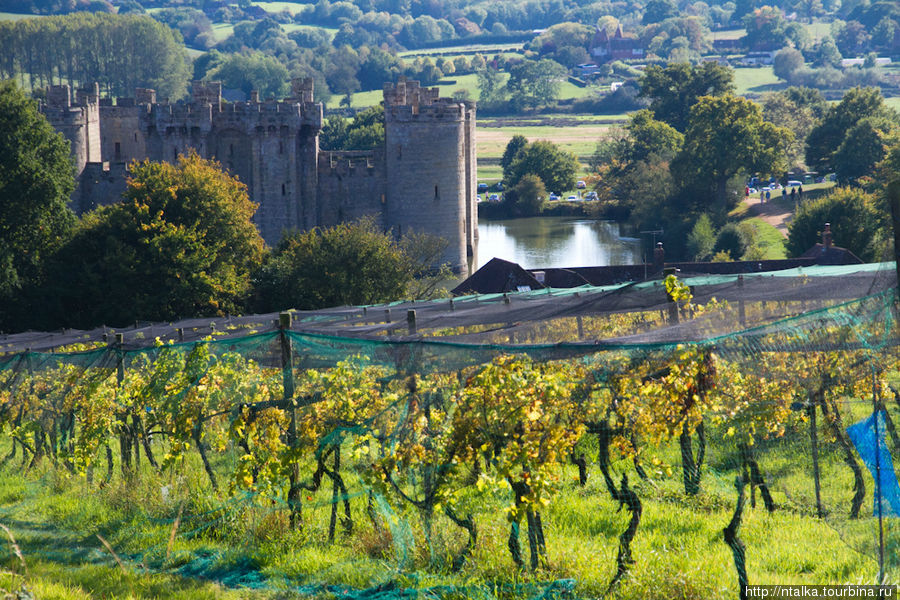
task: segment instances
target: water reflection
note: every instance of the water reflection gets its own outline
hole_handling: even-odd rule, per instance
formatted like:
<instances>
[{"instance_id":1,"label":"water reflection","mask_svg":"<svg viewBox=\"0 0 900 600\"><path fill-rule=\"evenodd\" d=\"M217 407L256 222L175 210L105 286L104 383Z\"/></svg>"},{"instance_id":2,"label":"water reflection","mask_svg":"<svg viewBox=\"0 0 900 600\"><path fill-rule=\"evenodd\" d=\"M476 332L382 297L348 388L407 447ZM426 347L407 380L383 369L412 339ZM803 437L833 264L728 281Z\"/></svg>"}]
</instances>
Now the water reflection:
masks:
<instances>
[{"instance_id":1,"label":"water reflection","mask_svg":"<svg viewBox=\"0 0 900 600\"><path fill-rule=\"evenodd\" d=\"M525 268L597 266L632 264L641 262L641 248L639 239L620 237L619 223L607 221L582 220L565 217L536 217L491 221L483 220L479 222L479 238L477 256L479 268L495 257L518 263Z\"/></svg>"}]
</instances>

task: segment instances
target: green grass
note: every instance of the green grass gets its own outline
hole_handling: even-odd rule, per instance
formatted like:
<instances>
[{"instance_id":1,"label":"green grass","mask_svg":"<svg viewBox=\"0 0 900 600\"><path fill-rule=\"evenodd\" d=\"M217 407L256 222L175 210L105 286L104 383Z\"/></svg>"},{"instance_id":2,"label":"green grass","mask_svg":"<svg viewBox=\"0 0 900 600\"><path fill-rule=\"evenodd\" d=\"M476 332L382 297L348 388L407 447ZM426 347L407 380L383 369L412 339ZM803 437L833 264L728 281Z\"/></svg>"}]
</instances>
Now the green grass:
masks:
<instances>
[{"instance_id":1,"label":"green grass","mask_svg":"<svg viewBox=\"0 0 900 600\"><path fill-rule=\"evenodd\" d=\"M0 21L16 21L24 19L33 18L38 18L44 15L25 14L4 12L0 12Z\"/></svg>"},{"instance_id":2,"label":"green grass","mask_svg":"<svg viewBox=\"0 0 900 600\"><path fill-rule=\"evenodd\" d=\"M439 48L423 49L402 51L397 53L398 56L405 59L412 59L420 57L440 55L447 59L451 60L459 56L464 56L469 60L472 58L471 53L477 52L485 55L489 58L497 54L501 54L506 57L521 57L522 44L476 44L472 45L454 46L450 48Z\"/></svg>"},{"instance_id":3,"label":"green grass","mask_svg":"<svg viewBox=\"0 0 900 600\"><path fill-rule=\"evenodd\" d=\"M892 108L896 110L900 111L900 96L893 96L885 99L885 103Z\"/></svg>"},{"instance_id":4,"label":"green grass","mask_svg":"<svg viewBox=\"0 0 900 600\"><path fill-rule=\"evenodd\" d=\"M279 1L267 2L253 1L251 4L262 8L268 12L273 13L279 13L283 11L287 11L293 15L294 15L302 11L306 6L310 6L311 3L303 3Z\"/></svg>"},{"instance_id":5,"label":"green grass","mask_svg":"<svg viewBox=\"0 0 900 600\"><path fill-rule=\"evenodd\" d=\"M413 545L374 530L365 512L365 496L351 495L355 534L329 545L325 539L332 490L304 493L304 531L290 531L282 507L262 498L225 504L205 486L199 461L192 455L174 472L157 475L148 470L129 485L117 479L103 489L45 465L26 475L8 466L0 478L0 519L16 537L29 569L27 577L7 545L0 549L0 564L21 576L4 575L0 587L15 588L25 580L41 599L134 598L223 599L292 598L284 589L294 586L344 585L362 589L392 580L399 587L455 586L460 597L472 595L465 588L497 587L501 598L525 597L524 589L509 586L543 585L553 580L574 579L576 597L603 596L614 573L618 538L630 518L610 497L594 465L586 488L578 487L575 468L562 468L556 497L543 511L550 563L533 574L514 569L506 545L509 529L503 509L509 499L504 491L468 491L456 500L476 515L479 536L473 557L458 574L447 568L448 557L465 543L461 530L442 517L436 519L431 547L426 542L417 514L394 501L395 512L381 512L390 521L397 518L395 532L408 528ZM735 598L737 582L731 555L720 533L730 519L736 497L732 483L741 466L732 440L712 426L701 493L693 498L682 493L676 443L645 449L643 461L653 480L638 480L628 461L613 462L615 473L627 471L643 505L643 514L633 546L634 566L611 597L617 599L674 598L711 600ZM780 441L762 441L755 450L779 508L773 515L747 505L741 530L751 583L797 583L814 584L873 581L877 567L871 555L871 494L863 507L863 516L856 524L845 519L853 479L832 443L822 437L822 492L830 518L822 522L812 514L808 435L804 423ZM219 584L174 574L178 567L216 581L225 576L263 574L262 587L229 590ZM858 402L842 408L847 425L862 416L869 407ZM168 557L166 551L174 517L184 501L185 510ZM125 563L124 573L95 537L101 533ZM889 522L888 543L896 544L900 531ZM399 568L397 547L408 552L406 562ZM360 487L353 473L347 475L351 491ZM169 490L167 500L160 495L163 485ZM521 539L527 553L527 536Z\"/></svg>"},{"instance_id":6,"label":"green grass","mask_svg":"<svg viewBox=\"0 0 900 600\"><path fill-rule=\"evenodd\" d=\"M746 35L746 30L742 28L737 29L714 31L710 31L706 36L708 40L736 40Z\"/></svg>"},{"instance_id":7,"label":"green grass","mask_svg":"<svg viewBox=\"0 0 900 600\"><path fill-rule=\"evenodd\" d=\"M227 23L215 23L212 28L215 39L217 43L223 41L229 37L233 34L234 28L233 24Z\"/></svg>"},{"instance_id":8,"label":"green grass","mask_svg":"<svg viewBox=\"0 0 900 600\"><path fill-rule=\"evenodd\" d=\"M763 254L762 258L766 260L774 260L787 258L785 247L785 238L777 228L769 224L757 217L752 217L745 220L755 229L755 239L757 246L761 249Z\"/></svg>"},{"instance_id":9,"label":"green grass","mask_svg":"<svg viewBox=\"0 0 900 600\"><path fill-rule=\"evenodd\" d=\"M750 93L756 94L771 91L776 91L787 87L786 83L778 79L774 74L772 66L763 66L761 67L743 67L734 69L734 78L737 94L744 95Z\"/></svg>"}]
</instances>

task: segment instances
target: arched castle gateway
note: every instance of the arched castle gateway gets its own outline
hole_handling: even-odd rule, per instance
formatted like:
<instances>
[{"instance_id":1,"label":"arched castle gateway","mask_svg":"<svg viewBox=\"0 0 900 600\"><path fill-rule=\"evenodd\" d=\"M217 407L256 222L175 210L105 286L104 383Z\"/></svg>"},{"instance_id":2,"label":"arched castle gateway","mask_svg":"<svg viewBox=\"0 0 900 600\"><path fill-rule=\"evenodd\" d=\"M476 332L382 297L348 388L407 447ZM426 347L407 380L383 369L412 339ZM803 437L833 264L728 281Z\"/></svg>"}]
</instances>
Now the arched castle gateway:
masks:
<instances>
[{"instance_id":1,"label":"arched castle gateway","mask_svg":"<svg viewBox=\"0 0 900 600\"><path fill-rule=\"evenodd\" d=\"M250 198L260 205L254 219L266 243L276 244L285 230L326 227L364 216L373 216L378 224L398 235L412 231L441 236L450 242L443 258L456 272L465 271L474 254L477 236L475 104L439 97L437 88L421 88L416 80L384 85L386 143L384 148L365 152L320 152L318 138L323 122L323 104L313 102L313 84L311 79L293 80L290 99L259 101L255 92L247 102L223 103L219 82L193 82L190 101L172 104L156 98L155 90L137 89L134 98L100 99L97 87L78 91L73 101L68 86L52 86L41 109L51 123L70 140L79 180L71 205L78 214L118 200L125 186L126 166L133 158L172 161L192 148L206 158L215 158L248 186Z\"/></svg>"}]
</instances>

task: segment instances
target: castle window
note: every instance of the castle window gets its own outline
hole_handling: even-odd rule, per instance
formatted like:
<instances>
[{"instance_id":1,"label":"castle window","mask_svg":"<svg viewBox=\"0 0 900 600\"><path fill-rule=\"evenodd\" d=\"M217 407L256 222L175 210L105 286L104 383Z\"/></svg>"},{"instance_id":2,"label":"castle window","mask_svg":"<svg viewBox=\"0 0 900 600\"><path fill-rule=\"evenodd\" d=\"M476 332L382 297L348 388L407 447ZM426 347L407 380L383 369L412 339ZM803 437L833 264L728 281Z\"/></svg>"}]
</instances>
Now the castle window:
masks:
<instances>
[{"instance_id":1,"label":"castle window","mask_svg":"<svg viewBox=\"0 0 900 600\"><path fill-rule=\"evenodd\" d=\"M385 194L381 194L381 204L386 204L386 198Z\"/></svg>"},{"instance_id":2,"label":"castle window","mask_svg":"<svg viewBox=\"0 0 900 600\"><path fill-rule=\"evenodd\" d=\"M229 144L229 154L233 156L234 152L233 144Z\"/></svg>"},{"instance_id":3,"label":"castle window","mask_svg":"<svg viewBox=\"0 0 900 600\"><path fill-rule=\"evenodd\" d=\"M114 152L116 162L121 160L121 149L120 142L116 141L118 142L115 142L115 147Z\"/></svg>"},{"instance_id":4,"label":"castle window","mask_svg":"<svg viewBox=\"0 0 900 600\"><path fill-rule=\"evenodd\" d=\"M439 192L438 187L436 184L434 187L434 201L439 201L440 197L439 196Z\"/></svg>"},{"instance_id":5,"label":"castle window","mask_svg":"<svg viewBox=\"0 0 900 600\"><path fill-rule=\"evenodd\" d=\"M281 187L281 192L282 196L285 196L286 194L286 188L285 184L282 184Z\"/></svg>"},{"instance_id":6,"label":"castle window","mask_svg":"<svg viewBox=\"0 0 900 600\"><path fill-rule=\"evenodd\" d=\"M136 131L134 134L134 141L138 141L138 134Z\"/></svg>"},{"instance_id":7,"label":"castle window","mask_svg":"<svg viewBox=\"0 0 900 600\"><path fill-rule=\"evenodd\" d=\"M178 148L176 147L174 148L173 149L173 161L177 161L178 157Z\"/></svg>"},{"instance_id":8,"label":"castle window","mask_svg":"<svg viewBox=\"0 0 900 600\"><path fill-rule=\"evenodd\" d=\"M402 145L398 145L398 160L402 159Z\"/></svg>"}]
</instances>

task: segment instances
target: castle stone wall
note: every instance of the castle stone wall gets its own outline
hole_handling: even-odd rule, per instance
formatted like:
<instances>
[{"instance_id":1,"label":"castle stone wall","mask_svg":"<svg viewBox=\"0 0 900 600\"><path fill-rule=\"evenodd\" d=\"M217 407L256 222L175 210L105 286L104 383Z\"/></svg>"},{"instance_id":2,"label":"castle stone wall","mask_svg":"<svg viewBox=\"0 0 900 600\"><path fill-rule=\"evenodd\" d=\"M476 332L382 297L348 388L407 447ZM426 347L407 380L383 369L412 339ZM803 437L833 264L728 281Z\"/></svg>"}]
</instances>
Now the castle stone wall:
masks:
<instances>
[{"instance_id":1,"label":"castle stone wall","mask_svg":"<svg viewBox=\"0 0 900 600\"><path fill-rule=\"evenodd\" d=\"M133 98L99 101L97 88L79 92L73 103L67 86L51 87L43 110L53 125L67 136L82 177L71 204L80 213L115 200L124 189L127 162L135 159L173 162L191 150L206 158L215 159L247 186L249 195L258 206L254 220L267 243L274 246L286 230L306 230L372 215L378 225L398 236L414 231L445 237L449 243L444 259L457 271L464 270L473 253L477 229L475 166L475 105L440 98L437 88L421 88L417 82L404 80L384 88L386 147L373 152L319 152L318 138L323 122L322 104L314 103L311 79L292 80L290 99L260 102L254 93L249 102L223 103L221 84L214 82L194 82L189 103L157 102L154 90L137 89Z\"/></svg>"},{"instance_id":2,"label":"castle stone wall","mask_svg":"<svg viewBox=\"0 0 900 600\"><path fill-rule=\"evenodd\" d=\"M347 221L354 221L364 217L373 217L380 228L387 229L384 217L385 189L386 184L383 152L322 152L319 157L318 174L319 226L328 227Z\"/></svg>"}]
</instances>

